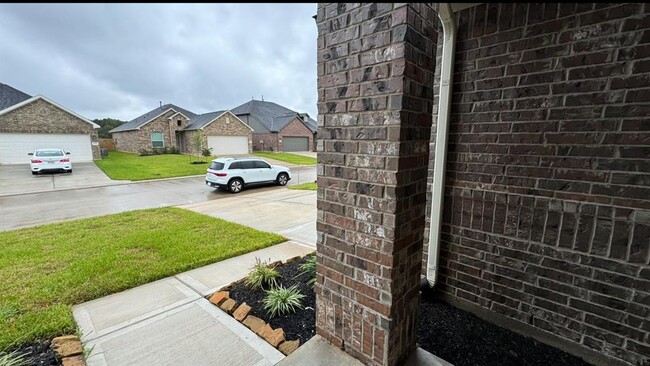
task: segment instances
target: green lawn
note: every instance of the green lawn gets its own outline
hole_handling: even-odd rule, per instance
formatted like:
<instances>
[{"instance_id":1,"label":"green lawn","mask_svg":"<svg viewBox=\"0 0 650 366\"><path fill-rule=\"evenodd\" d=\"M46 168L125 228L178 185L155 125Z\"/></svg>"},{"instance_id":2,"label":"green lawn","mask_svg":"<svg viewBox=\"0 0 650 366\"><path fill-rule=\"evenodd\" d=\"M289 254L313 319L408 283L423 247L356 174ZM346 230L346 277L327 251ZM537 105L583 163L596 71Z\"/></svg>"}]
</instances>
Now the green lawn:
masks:
<instances>
[{"instance_id":1,"label":"green lawn","mask_svg":"<svg viewBox=\"0 0 650 366\"><path fill-rule=\"evenodd\" d=\"M289 189L296 190L309 190L316 191L317 189L317 183L313 182L309 182L305 183L296 185L288 186Z\"/></svg>"},{"instance_id":2,"label":"green lawn","mask_svg":"<svg viewBox=\"0 0 650 366\"><path fill-rule=\"evenodd\" d=\"M169 154L142 156L137 154L114 151L110 151L109 156L95 162L111 179L118 180L130 180L135 181L151 179L174 177L205 174L209 164L190 164L190 161L196 161L197 157L187 155L175 154ZM209 161L214 158L200 158Z\"/></svg>"},{"instance_id":3,"label":"green lawn","mask_svg":"<svg viewBox=\"0 0 650 366\"><path fill-rule=\"evenodd\" d=\"M0 352L27 342L75 333L76 327L71 310L71 306L159 279L285 241L282 236L259 231L243 226L178 208L161 208L133 211L117 214L12 231L0 232Z\"/></svg>"},{"instance_id":4,"label":"green lawn","mask_svg":"<svg viewBox=\"0 0 650 366\"><path fill-rule=\"evenodd\" d=\"M296 154L286 153L279 153L263 151L258 151L254 152L254 156L255 155L272 159L289 163L299 165L316 165L318 159L309 157Z\"/></svg>"}]
</instances>

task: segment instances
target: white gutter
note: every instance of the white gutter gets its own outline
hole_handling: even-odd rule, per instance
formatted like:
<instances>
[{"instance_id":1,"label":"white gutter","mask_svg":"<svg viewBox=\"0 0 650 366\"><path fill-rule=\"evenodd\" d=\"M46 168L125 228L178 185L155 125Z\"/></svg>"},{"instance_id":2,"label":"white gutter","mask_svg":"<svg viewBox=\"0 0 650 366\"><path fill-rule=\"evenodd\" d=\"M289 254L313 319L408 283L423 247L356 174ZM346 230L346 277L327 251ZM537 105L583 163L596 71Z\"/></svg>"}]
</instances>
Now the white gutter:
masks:
<instances>
[{"instance_id":1,"label":"white gutter","mask_svg":"<svg viewBox=\"0 0 650 366\"><path fill-rule=\"evenodd\" d=\"M438 268L438 261L440 245L443 195L444 191L444 184L450 114L453 70L456 36L456 27L451 3L439 3L438 15L443 26L443 44L440 88L438 108L438 117L436 138L432 198L432 204L430 222L427 268L426 278L430 286L434 286L437 280Z\"/></svg>"}]
</instances>

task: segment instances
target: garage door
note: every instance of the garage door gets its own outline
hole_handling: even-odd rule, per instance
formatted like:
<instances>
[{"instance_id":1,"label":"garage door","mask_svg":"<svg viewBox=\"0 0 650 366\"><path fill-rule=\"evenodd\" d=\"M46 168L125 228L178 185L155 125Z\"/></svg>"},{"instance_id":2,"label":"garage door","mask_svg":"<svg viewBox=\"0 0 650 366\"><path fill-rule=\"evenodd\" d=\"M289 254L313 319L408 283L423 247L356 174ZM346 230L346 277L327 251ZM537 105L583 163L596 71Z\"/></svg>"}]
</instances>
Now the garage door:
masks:
<instances>
[{"instance_id":1,"label":"garage door","mask_svg":"<svg viewBox=\"0 0 650 366\"><path fill-rule=\"evenodd\" d=\"M85 162L92 161L92 151L90 135L78 134L30 134L8 133L0 133L0 163L5 164L28 164L30 158L27 154L39 148L60 148L71 153L70 156L72 162Z\"/></svg>"},{"instance_id":2,"label":"garage door","mask_svg":"<svg viewBox=\"0 0 650 366\"><path fill-rule=\"evenodd\" d=\"M208 147L212 149L212 154L216 156L224 155L247 154L249 153L248 142L248 136L208 136Z\"/></svg>"},{"instance_id":3,"label":"garage door","mask_svg":"<svg viewBox=\"0 0 650 366\"><path fill-rule=\"evenodd\" d=\"M290 151L309 151L309 141L307 137L283 137L283 147L285 152Z\"/></svg>"}]
</instances>

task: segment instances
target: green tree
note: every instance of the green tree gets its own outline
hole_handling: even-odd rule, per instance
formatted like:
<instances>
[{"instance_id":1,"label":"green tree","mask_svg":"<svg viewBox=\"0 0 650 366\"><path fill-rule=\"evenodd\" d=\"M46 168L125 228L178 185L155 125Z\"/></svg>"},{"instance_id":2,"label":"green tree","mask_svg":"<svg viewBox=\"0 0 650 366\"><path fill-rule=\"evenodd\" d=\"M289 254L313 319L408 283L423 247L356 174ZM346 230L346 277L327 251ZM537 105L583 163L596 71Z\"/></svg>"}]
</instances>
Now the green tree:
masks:
<instances>
[{"instance_id":1,"label":"green tree","mask_svg":"<svg viewBox=\"0 0 650 366\"><path fill-rule=\"evenodd\" d=\"M123 121L111 118L104 118L102 119L95 119L92 121L100 126L100 128L98 131L98 138L111 138L111 134L108 133L110 130L121 125L127 121Z\"/></svg>"},{"instance_id":2,"label":"green tree","mask_svg":"<svg viewBox=\"0 0 650 366\"><path fill-rule=\"evenodd\" d=\"M199 160L203 161L201 159L203 147L203 141L204 137L203 133L199 130L196 130L192 136L192 143L194 148L194 152L198 158L197 161Z\"/></svg>"}]
</instances>

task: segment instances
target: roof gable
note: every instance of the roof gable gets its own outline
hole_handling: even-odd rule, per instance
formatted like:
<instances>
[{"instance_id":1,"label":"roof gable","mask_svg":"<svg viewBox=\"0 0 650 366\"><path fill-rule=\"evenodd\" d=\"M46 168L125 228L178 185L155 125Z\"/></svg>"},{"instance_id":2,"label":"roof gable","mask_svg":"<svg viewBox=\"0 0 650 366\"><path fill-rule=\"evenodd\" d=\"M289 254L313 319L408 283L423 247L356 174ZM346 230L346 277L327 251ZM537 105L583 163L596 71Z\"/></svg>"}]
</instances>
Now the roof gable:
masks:
<instances>
[{"instance_id":1,"label":"roof gable","mask_svg":"<svg viewBox=\"0 0 650 366\"><path fill-rule=\"evenodd\" d=\"M2 115L12 111L20 108L26 105L34 102L38 100L42 100L70 114L80 119L85 122L90 124L94 129L99 129L100 127L99 125L76 113L63 106L58 104L51 100L41 95L36 96L31 98L23 101L19 103L7 108L0 111L0 115Z\"/></svg>"},{"instance_id":2,"label":"roof gable","mask_svg":"<svg viewBox=\"0 0 650 366\"><path fill-rule=\"evenodd\" d=\"M138 129L147 123L148 123L170 110L181 113L189 119L196 117L197 115L189 111L179 107L173 104L166 104L145 113L136 118L110 130L109 133L120 132L134 130Z\"/></svg>"},{"instance_id":3,"label":"roof gable","mask_svg":"<svg viewBox=\"0 0 650 366\"><path fill-rule=\"evenodd\" d=\"M0 83L0 111L27 100L33 97L6 84Z\"/></svg>"},{"instance_id":4,"label":"roof gable","mask_svg":"<svg viewBox=\"0 0 650 366\"><path fill-rule=\"evenodd\" d=\"M253 128L248 125L244 122L237 116L230 111L217 111L203 114L195 117L190 120L190 123L182 130L193 130L202 129L216 120L226 113L228 113L234 117L237 121L253 131Z\"/></svg>"}]
</instances>

